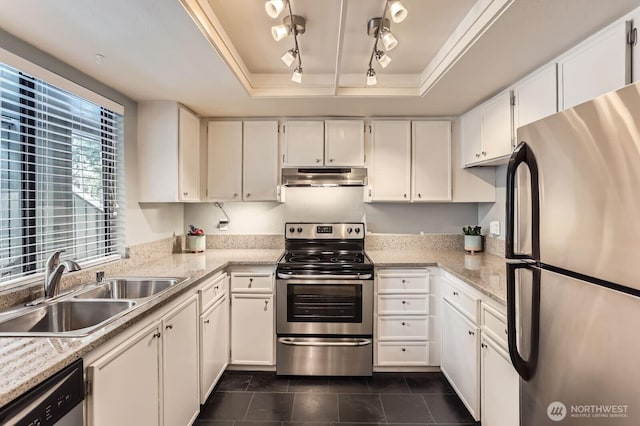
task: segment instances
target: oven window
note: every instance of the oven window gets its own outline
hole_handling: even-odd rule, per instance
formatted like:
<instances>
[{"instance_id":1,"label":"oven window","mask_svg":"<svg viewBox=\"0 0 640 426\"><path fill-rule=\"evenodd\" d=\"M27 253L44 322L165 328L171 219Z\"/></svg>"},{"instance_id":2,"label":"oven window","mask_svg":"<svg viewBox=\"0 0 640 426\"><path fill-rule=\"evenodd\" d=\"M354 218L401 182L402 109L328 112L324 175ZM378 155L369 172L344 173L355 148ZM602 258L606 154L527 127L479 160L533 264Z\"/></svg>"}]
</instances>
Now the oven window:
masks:
<instances>
[{"instance_id":1,"label":"oven window","mask_svg":"<svg viewBox=\"0 0 640 426\"><path fill-rule=\"evenodd\" d=\"M287 284L287 322L321 322L344 323L362 323L362 284L357 284L352 285L344 284L335 285L327 284L311 285L307 284Z\"/></svg>"}]
</instances>

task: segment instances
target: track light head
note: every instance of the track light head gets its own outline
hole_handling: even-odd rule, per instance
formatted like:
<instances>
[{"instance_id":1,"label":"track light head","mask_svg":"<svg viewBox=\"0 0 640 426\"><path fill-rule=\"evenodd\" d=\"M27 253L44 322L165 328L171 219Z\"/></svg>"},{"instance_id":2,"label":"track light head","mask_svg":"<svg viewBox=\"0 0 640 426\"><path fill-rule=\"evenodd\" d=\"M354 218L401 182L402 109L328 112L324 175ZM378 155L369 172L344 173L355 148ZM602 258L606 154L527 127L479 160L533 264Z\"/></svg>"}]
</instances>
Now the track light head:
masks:
<instances>
[{"instance_id":1,"label":"track light head","mask_svg":"<svg viewBox=\"0 0 640 426\"><path fill-rule=\"evenodd\" d=\"M381 39L385 48L385 50L389 51L396 47L398 43L398 41L391 31L387 29L383 29L383 31L381 35Z\"/></svg>"},{"instance_id":2,"label":"track light head","mask_svg":"<svg viewBox=\"0 0 640 426\"><path fill-rule=\"evenodd\" d=\"M385 68L391 63L392 59L389 55L382 51L378 50L375 54L375 57L378 62L382 67L383 68Z\"/></svg>"},{"instance_id":3,"label":"track light head","mask_svg":"<svg viewBox=\"0 0 640 426\"><path fill-rule=\"evenodd\" d=\"M293 63L297 57L297 51L294 49L289 49L281 58L281 59L285 64L289 68Z\"/></svg>"},{"instance_id":4,"label":"track light head","mask_svg":"<svg viewBox=\"0 0 640 426\"><path fill-rule=\"evenodd\" d=\"M389 3L389 10L391 18L394 23L399 23L403 21L407 17L408 13L407 9L403 6L400 0L390 0Z\"/></svg>"},{"instance_id":5,"label":"track light head","mask_svg":"<svg viewBox=\"0 0 640 426\"><path fill-rule=\"evenodd\" d=\"M292 81L300 84L302 81L302 77L303 71L301 67L299 66L297 66L294 71L291 78Z\"/></svg>"},{"instance_id":6,"label":"track light head","mask_svg":"<svg viewBox=\"0 0 640 426\"><path fill-rule=\"evenodd\" d=\"M287 5L288 1L286 0L268 0L265 4L265 10L268 15L273 19L277 18Z\"/></svg>"},{"instance_id":7,"label":"track light head","mask_svg":"<svg viewBox=\"0 0 640 426\"><path fill-rule=\"evenodd\" d=\"M272 26L271 28L271 32L273 37L275 41L279 41L286 37L290 34L290 27L283 24L279 24L281 25Z\"/></svg>"},{"instance_id":8,"label":"track light head","mask_svg":"<svg viewBox=\"0 0 640 426\"><path fill-rule=\"evenodd\" d=\"M373 68L369 68L367 72L367 76L366 81L367 86L372 86L377 84L377 80L375 70L374 72Z\"/></svg>"}]
</instances>

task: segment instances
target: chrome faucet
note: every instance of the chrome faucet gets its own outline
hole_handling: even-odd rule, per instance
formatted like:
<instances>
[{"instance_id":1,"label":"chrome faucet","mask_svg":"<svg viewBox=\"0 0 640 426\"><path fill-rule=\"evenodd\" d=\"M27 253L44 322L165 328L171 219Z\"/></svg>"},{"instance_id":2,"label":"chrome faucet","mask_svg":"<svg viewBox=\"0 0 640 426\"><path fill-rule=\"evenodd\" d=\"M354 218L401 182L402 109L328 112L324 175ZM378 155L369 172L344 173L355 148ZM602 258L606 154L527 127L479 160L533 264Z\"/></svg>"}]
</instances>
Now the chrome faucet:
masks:
<instances>
[{"instance_id":1,"label":"chrome faucet","mask_svg":"<svg viewBox=\"0 0 640 426\"><path fill-rule=\"evenodd\" d=\"M58 250L49 256L46 262L44 289L44 300L57 296L59 293L59 286L61 277L64 271L76 271L81 269L80 265L76 262L72 260L67 260L60 263L60 254L66 250Z\"/></svg>"}]
</instances>

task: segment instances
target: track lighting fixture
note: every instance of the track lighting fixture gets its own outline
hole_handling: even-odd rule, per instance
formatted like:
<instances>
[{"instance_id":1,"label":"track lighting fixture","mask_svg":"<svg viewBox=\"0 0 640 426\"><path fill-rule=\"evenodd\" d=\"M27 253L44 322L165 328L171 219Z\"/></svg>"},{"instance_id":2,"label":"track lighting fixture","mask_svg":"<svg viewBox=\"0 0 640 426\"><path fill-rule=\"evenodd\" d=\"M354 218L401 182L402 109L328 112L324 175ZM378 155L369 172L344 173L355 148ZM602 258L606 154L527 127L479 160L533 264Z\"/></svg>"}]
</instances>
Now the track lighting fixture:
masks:
<instances>
[{"instance_id":1,"label":"track lighting fixture","mask_svg":"<svg viewBox=\"0 0 640 426\"><path fill-rule=\"evenodd\" d=\"M386 51L390 51L398 45L398 41L390 29L390 19L386 17L388 12L394 23L400 23L407 17L408 11L399 0L387 0L381 17L373 18L368 21L367 30L368 35L375 38L375 40L370 57L366 77L366 85L371 86L377 84L376 72L373 68L373 59L375 58L382 68L386 68L391 63L391 59L388 54L378 49L378 42L381 41Z\"/></svg>"},{"instance_id":2,"label":"track lighting fixture","mask_svg":"<svg viewBox=\"0 0 640 426\"><path fill-rule=\"evenodd\" d=\"M298 59L298 63L292 75L291 79L293 82L302 83L302 61L297 36L303 34L306 29L306 18L292 14L291 3L287 0L268 0L265 4L265 9L268 15L272 18L277 18L284 8L287 7L289 14L285 16L281 25L276 25L271 28L272 35L275 41L279 41L292 34L294 39L294 47L284 53L281 59L288 68Z\"/></svg>"}]
</instances>

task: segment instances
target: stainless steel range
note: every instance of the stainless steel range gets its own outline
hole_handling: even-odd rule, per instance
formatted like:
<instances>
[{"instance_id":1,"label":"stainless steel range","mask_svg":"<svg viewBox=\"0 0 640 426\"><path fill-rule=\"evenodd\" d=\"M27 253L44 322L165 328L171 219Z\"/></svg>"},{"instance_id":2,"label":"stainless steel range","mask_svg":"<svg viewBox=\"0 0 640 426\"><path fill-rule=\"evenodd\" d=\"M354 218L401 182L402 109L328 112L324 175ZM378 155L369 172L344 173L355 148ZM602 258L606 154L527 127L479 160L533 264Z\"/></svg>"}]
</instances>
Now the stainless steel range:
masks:
<instances>
[{"instance_id":1,"label":"stainless steel range","mask_svg":"<svg viewBox=\"0 0 640 426\"><path fill-rule=\"evenodd\" d=\"M366 376L372 374L373 343L373 265L364 252L364 223L287 223L285 227L285 253L277 265L276 296L277 374L286 375L353 375Z\"/></svg>"}]
</instances>

